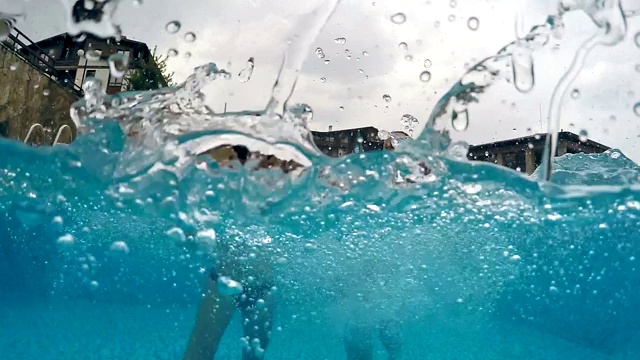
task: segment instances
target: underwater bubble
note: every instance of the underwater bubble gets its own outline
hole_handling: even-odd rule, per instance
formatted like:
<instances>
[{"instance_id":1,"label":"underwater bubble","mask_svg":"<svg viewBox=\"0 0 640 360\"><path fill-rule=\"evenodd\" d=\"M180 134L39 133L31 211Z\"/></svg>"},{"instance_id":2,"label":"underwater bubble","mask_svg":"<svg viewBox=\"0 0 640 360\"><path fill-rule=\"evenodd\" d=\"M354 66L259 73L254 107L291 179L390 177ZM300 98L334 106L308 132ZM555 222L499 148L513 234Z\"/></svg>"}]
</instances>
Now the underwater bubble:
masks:
<instances>
[{"instance_id":1,"label":"underwater bubble","mask_svg":"<svg viewBox=\"0 0 640 360\"><path fill-rule=\"evenodd\" d=\"M67 245L72 245L75 243L75 239L73 235L69 234L67 234L60 236L57 240L57 242L58 244L66 246Z\"/></svg>"},{"instance_id":2,"label":"underwater bubble","mask_svg":"<svg viewBox=\"0 0 640 360\"><path fill-rule=\"evenodd\" d=\"M468 111L464 110L460 112L453 111L451 120L452 122L452 126L456 131L460 131L460 132L464 131L468 128L469 124L469 120Z\"/></svg>"},{"instance_id":3,"label":"underwater bubble","mask_svg":"<svg viewBox=\"0 0 640 360\"><path fill-rule=\"evenodd\" d=\"M374 204L369 204L365 206L368 208L366 209L368 209L375 212L380 212L381 210L379 206Z\"/></svg>"},{"instance_id":4,"label":"underwater bubble","mask_svg":"<svg viewBox=\"0 0 640 360\"><path fill-rule=\"evenodd\" d=\"M465 185L463 188L464 192L471 195L479 193L482 189L482 186L479 184L468 184L470 185Z\"/></svg>"},{"instance_id":5,"label":"underwater bubble","mask_svg":"<svg viewBox=\"0 0 640 360\"><path fill-rule=\"evenodd\" d=\"M117 53L110 56L108 60L109 67L111 75L116 78L120 79L124 77L128 69L128 65L129 59L127 54Z\"/></svg>"},{"instance_id":6,"label":"underwater bubble","mask_svg":"<svg viewBox=\"0 0 640 360\"><path fill-rule=\"evenodd\" d=\"M571 98L576 99L578 99L580 96L580 91L577 89L573 89L575 90L572 90L571 94Z\"/></svg>"},{"instance_id":7,"label":"underwater bubble","mask_svg":"<svg viewBox=\"0 0 640 360\"><path fill-rule=\"evenodd\" d=\"M171 21L166 24L165 29L169 34L173 34L177 33L180 29L181 27L181 23L178 21Z\"/></svg>"},{"instance_id":8,"label":"underwater bubble","mask_svg":"<svg viewBox=\"0 0 640 360\"><path fill-rule=\"evenodd\" d=\"M521 259L522 258L518 255L515 255L511 256L509 260L514 263L520 261Z\"/></svg>"},{"instance_id":9,"label":"underwater bubble","mask_svg":"<svg viewBox=\"0 0 640 360\"><path fill-rule=\"evenodd\" d=\"M467 22L467 25L470 30L475 31L479 28L479 20L475 17L470 17Z\"/></svg>"},{"instance_id":10,"label":"underwater bubble","mask_svg":"<svg viewBox=\"0 0 640 360\"><path fill-rule=\"evenodd\" d=\"M335 38L334 41L336 44L342 45L346 44L346 38L342 37L338 37L340 38Z\"/></svg>"},{"instance_id":11,"label":"underwater bubble","mask_svg":"<svg viewBox=\"0 0 640 360\"><path fill-rule=\"evenodd\" d=\"M243 82L248 82L251 78L255 65L254 59L255 58L251 57L247 60L247 62L244 69L239 72L238 77L239 81L245 83Z\"/></svg>"},{"instance_id":12,"label":"underwater bubble","mask_svg":"<svg viewBox=\"0 0 640 360\"><path fill-rule=\"evenodd\" d=\"M638 116L640 116L640 102L637 102L633 107L633 109L634 113Z\"/></svg>"},{"instance_id":13,"label":"underwater bubble","mask_svg":"<svg viewBox=\"0 0 640 360\"><path fill-rule=\"evenodd\" d=\"M222 276L218 278L216 285L217 285L217 289L220 294L224 296L233 296L241 294L243 291L243 286L238 282L228 277Z\"/></svg>"},{"instance_id":14,"label":"underwater bubble","mask_svg":"<svg viewBox=\"0 0 640 360\"><path fill-rule=\"evenodd\" d=\"M325 57L325 55L322 48L318 47L317 47L315 51L316 56L320 59L324 59Z\"/></svg>"},{"instance_id":15,"label":"underwater bubble","mask_svg":"<svg viewBox=\"0 0 640 360\"><path fill-rule=\"evenodd\" d=\"M169 48L167 55L170 57L174 57L178 55L178 51L175 49L171 48L170 50Z\"/></svg>"},{"instance_id":16,"label":"underwater bubble","mask_svg":"<svg viewBox=\"0 0 640 360\"><path fill-rule=\"evenodd\" d=\"M203 230L199 230L196 235L196 241L201 244L208 246L215 246L216 242L216 234L215 230L211 229L205 229Z\"/></svg>"},{"instance_id":17,"label":"underwater bubble","mask_svg":"<svg viewBox=\"0 0 640 360\"><path fill-rule=\"evenodd\" d=\"M185 34L184 37L185 42L190 43L194 42L196 40L196 36L193 32L189 32Z\"/></svg>"},{"instance_id":18,"label":"underwater bubble","mask_svg":"<svg viewBox=\"0 0 640 360\"><path fill-rule=\"evenodd\" d=\"M426 59L425 61L424 59L424 67L426 68L430 68L432 65L432 63L430 59Z\"/></svg>"},{"instance_id":19,"label":"underwater bubble","mask_svg":"<svg viewBox=\"0 0 640 360\"><path fill-rule=\"evenodd\" d=\"M428 71L426 70L422 72L421 73L419 76L420 81L425 82L429 82L431 78L431 73Z\"/></svg>"},{"instance_id":20,"label":"underwater bubble","mask_svg":"<svg viewBox=\"0 0 640 360\"><path fill-rule=\"evenodd\" d=\"M393 15L390 18L393 23L398 24L403 24L406 20L406 15L403 13L397 13Z\"/></svg>"},{"instance_id":21,"label":"underwater bubble","mask_svg":"<svg viewBox=\"0 0 640 360\"><path fill-rule=\"evenodd\" d=\"M401 42L398 44L398 48L401 50L405 52L408 51L408 46L406 42Z\"/></svg>"},{"instance_id":22,"label":"underwater bubble","mask_svg":"<svg viewBox=\"0 0 640 360\"><path fill-rule=\"evenodd\" d=\"M388 103L392 101L392 99L390 95L386 94L385 93L382 97L383 100Z\"/></svg>"},{"instance_id":23,"label":"underwater bubble","mask_svg":"<svg viewBox=\"0 0 640 360\"><path fill-rule=\"evenodd\" d=\"M179 242L183 242L186 241L186 236L184 232L181 228L175 227L166 232L167 235L175 241Z\"/></svg>"},{"instance_id":24,"label":"underwater bubble","mask_svg":"<svg viewBox=\"0 0 640 360\"><path fill-rule=\"evenodd\" d=\"M127 244L123 241L116 241L112 243L110 247L110 250L114 252L118 252L127 254L129 253L129 249Z\"/></svg>"}]
</instances>

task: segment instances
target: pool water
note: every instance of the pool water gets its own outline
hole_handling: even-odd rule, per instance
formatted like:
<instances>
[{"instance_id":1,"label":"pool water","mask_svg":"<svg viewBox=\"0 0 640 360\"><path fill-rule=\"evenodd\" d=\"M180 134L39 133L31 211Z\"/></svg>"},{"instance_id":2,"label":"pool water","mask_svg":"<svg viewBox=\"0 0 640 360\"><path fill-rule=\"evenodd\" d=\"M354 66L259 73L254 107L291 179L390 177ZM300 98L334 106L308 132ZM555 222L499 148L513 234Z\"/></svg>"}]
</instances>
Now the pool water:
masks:
<instances>
[{"instance_id":1,"label":"pool water","mask_svg":"<svg viewBox=\"0 0 640 360\"><path fill-rule=\"evenodd\" d=\"M404 338L404 358L441 359L632 359L640 356L638 315L637 226L640 213L639 168L616 149L596 155L566 155L555 159L553 182L544 185L511 170L485 163L469 163L434 154L425 161L434 171L416 184L398 183L396 178L410 175L418 159L405 152L374 152L335 159L312 157L314 164L297 179L271 172L254 173L240 169L218 169L212 160L206 169L195 162L163 161L163 168L134 161L140 153L125 144L125 136L118 125L107 120L69 147L33 148L2 139L0 163L1 233L0 352L14 359L179 358L186 347L200 293L213 258L212 252L171 235L171 230L194 231L213 228L218 240L247 244L248 253L264 251L274 255L279 300L273 342L266 355L272 359L344 359L341 332L350 315L375 321L391 318L401 321ZM239 358L241 332L236 318L224 340L217 358ZM377 344L380 359L385 354Z\"/></svg>"}]
</instances>

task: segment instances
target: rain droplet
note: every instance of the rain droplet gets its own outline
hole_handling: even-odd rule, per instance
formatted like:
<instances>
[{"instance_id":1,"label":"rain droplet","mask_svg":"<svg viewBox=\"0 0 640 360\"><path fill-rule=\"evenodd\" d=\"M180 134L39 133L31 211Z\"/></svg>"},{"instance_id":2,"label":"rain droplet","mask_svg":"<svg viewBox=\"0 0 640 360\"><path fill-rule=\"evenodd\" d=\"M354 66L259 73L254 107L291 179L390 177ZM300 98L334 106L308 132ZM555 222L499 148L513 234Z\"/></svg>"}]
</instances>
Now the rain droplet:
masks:
<instances>
[{"instance_id":1,"label":"rain droplet","mask_svg":"<svg viewBox=\"0 0 640 360\"><path fill-rule=\"evenodd\" d=\"M456 17L454 14L451 14L448 18L449 21L451 22L455 21Z\"/></svg>"},{"instance_id":2,"label":"rain droplet","mask_svg":"<svg viewBox=\"0 0 640 360\"><path fill-rule=\"evenodd\" d=\"M582 129L579 133L579 138L580 142L587 142L588 140L588 132L586 130Z\"/></svg>"},{"instance_id":3,"label":"rain droplet","mask_svg":"<svg viewBox=\"0 0 640 360\"><path fill-rule=\"evenodd\" d=\"M367 51L363 51L362 54L364 56L369 56L369 53Z\"/></svg>"},{"instance_id":4,"label":"rain droplet","mask_svg":"<svg viewBox=\"0 0 640 360\"><path fill-rule=\"evenodd\" d=\"M413 59L412 55L406 55L405 58L406 61L412 61Z\"/></svg>"},{"instance_id":5,"label":"rain droplet","mask_svg":"<svg viewBox=\"0 0 640 360\"><path fill-rule=\"evenodd\" d=\"M321 77L320 80L321 83L325 83L326 81L326 77Z\"/></svg>"},{"instance_id":6,"label":"rain droplet","mask_svg":"<svg viewBox=\"0 0 640 360\"><path fill-rule=\"evenodd\" d=\"M11 64L10 66L10 70L13 71L15 71L18 67L18 65L16 64Z\"/></svg>"},{"instance_id":7,"label":"rain droplet","mask_svg":"<svg viewBox=\"0 0 640 360\"><path fill-rule=\"evenodd\" d=\"M344 106L340 106L339 109L340 111L344 111Z\"/></svg>"},{"instance_id":8,"label":"rain droplet","mask_svg":"<svg viewBox=\"0 0 640 360\"><path fill-rule=\"evenodd\" d=\"M190 43L194 42L196 40L196 36L193 32L189 32L185 34L184 37L185 42Z\"/></svg>"},{"instance_id":9,"label":"rain droplet","mask_svg":"<svg viewBox=\"0 0 640 360\"><path fill-rule=\"evenodd\" d=\"M432 66L432 62L428 59L427 58L424 62L424 67L426 68L430 68Z\"/></svg>"},{"instance_id":10,"label":"rain droplet","mask_svg":"<svg viewBox=\"0 0 640 360\"><path fill-rule=\"evenodd\" d=\"M342 37L341 37L334 39L335 43L341 45L347 44L346 43L346 38Z\"/></svg>"},{"instance_id":11,"label":"rain droplet","mask_svg":"<svg viewBox=\"0 0 640 360\"><path fill-rule=\"evenodd\" d=\"M109 67L111 75L116 78L120 79L124 77L128 69L128 63L129 59L127 54L117 53L110 56L108 60Z\"/></svg>"},{"instance_id":12,"label":"rain droplet","mask_svg":"<svg viewBox=\"0 0 640 360\"><path fill-rule=\"evenodd\" d=\"M468 128L469 124L469 119L468 112L469 111L465 110L460 112L454 111L453 110L452 117L452 127L457 131L463 132L464 131Z\"/></svg>"},{"instance_id":13,"label":"rain droplet","mask_svg":"<svg viewBox=\"0 0 640 360\"><path fill-rule=\"evenodd\" d=\"M479 27L479 21L476 17L472 17L468 19L467 24L468 28L473 31L476 31Z\"/></svg>"},{"instance_id":14,"label":"rain droplet","mask_svg":"<svg viewBox=\"0 0 640 360\"><path fill-rule=\"evenodd\" d=\"M511 57L512 61L514 84L517 90L523 93L528 93L534 86L535 80L533 58L530 50L522 48L518 48L513 53Z\"/></svg>"},{"instance_id":15,"label":"rain droplet","mask_svg":"<svg viewBox=\"0 0 640 360\"><path fill-rule=\"evenodd\" d=\"M457 4L456 0L451 0L450 3L450 7L452 8L454 8L458 5Z\"/></svg>"},{"instance_id":16,"label":"rain droplet","mask_svg":"<svg viewBox=\"0 0 640 360\"><path fill-rule=\"evenodd\" d=\"M419 77L421 82L426 82L430 81L431 77L431 73L428 71L426 70L422 72Z\"/></svg>"},{"instance_id":17,"label":"rain droplet","mask_svg":"<svg viewBox=\"0 0 640 360\"><path fill-rule=\"evenodd\" d=\"M577 89L573 89L571 93L571 97L574 99L578 99L580 96L580 91Z\"/></svg>"},{"instance_id":18,"label":"rain droplet","mask_svg":"<svg viewBox=\"0 0 640 360\"><path fill-rule=\"evenodd\" d=\"M382 97L383 100L388 103L392 101L392 99L390 95L386 94L385 93Z\"/></svg>"},{"instance_id":19,"label":"rain droplet","mask_svg":"<svg viewBox=\"0 0 640 360\"><path fill-rule=\"evenodd\" d=\"M391 16L391 21L396 24L403 24L406 20L406 15L403 13L397 13Z\"/></svg>"},{"instance_id":20,"label":"rain droplet","mask_svg":"<svg viewBox=\"0 0 640 360\"><path fill-rule=\"evenodd\" d=\"M317 47L315 51L316 56L320 59L324 59L325 57L325 55L322 48L318 47Z\"/></svg>"},{"instance_id":21,"label":"rain droplet","mask_svg":"<svg viewBox=\"0 0 640 360\"><path fill-rule=\"evenodd\" d=\"M165 28L168 33L173 34L177 33L180 29L181 27L181 23L178 21L171 21L166 24Z\"/></svg>"},{"instance_id":22,"label":"rain droplet","mask_svg":"<svg viewBox=\"0 0 640 360\"><path fill-rule=\"evenodd\" d=\"M239 72L238 77L239 81L244 83L249 81L250 80L255 66L254 59L253 57L250 57L247 61L245 68Z\"/></svg>"},{"instance_id":23,"label":"rain droplet","mask_svg":"<svg viewBox=\"0 0 640 360\"><path fill-rule=\"evenodd\" d=\"M330 62L330 60L329 59L325 59L324 62L325 64L329 64Z\"/></svg>"},{"instance_id":24,"label":"rain droplet","mask_svg":"<svg viewBox=\"0 0 640 360\"><path fill-rule=\"evenodd\" d=\"M402 42L398 44L399 49L401 49L401 50L406 52L407 50L408 52L408 45L404 42Z\"/></svg>"},{"instance_id":25,"label":"rain droplet","mask_svg":"<svg viewBox=\"0 0 640 360\"><path fill-rule=\"evenodd\" d=\"M177 50L172 48L173 49L169 49L167 55L170 57L174 57L178 55L178 51Z\"/></svg>"},{"instance_id":26,"label":"rain droplet","mask_svg":"<svg viewBox=\"0 0 640 360\"><path fill-rule=\"evenodd\" d=\"M633 108L634 112L637 116L640 116L640 102L637 102L634 106Z\"/></svg>"}]
</instances>

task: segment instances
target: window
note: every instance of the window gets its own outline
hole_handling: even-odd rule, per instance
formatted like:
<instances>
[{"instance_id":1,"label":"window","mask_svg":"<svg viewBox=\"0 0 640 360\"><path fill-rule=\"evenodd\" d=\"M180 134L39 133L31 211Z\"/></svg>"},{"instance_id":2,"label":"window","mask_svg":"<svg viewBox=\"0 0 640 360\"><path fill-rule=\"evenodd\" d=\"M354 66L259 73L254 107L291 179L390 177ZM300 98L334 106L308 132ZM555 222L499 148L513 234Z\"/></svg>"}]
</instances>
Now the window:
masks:
<instances>
[{"instance_id":1,"label":"window","mask_svg":"<svg viewBox=\"0 0 640 360\"><path fill-rule=\"evenodd\" d=\"M96 70L87 70L85 74L85 79L87 78L94 77L95 79L96 74Z\"/></svg>"},{"instance_id":2,"label":"window","mask_svg":"<svg viewBox=\"0 0 640 360\"><path fill-rule=\"evenodd\" d=\"M123 82L123 78L119 78L115 77L112 75L110 75L109 78L108 86L122 86Z\"/></svg>"}]
</instances>

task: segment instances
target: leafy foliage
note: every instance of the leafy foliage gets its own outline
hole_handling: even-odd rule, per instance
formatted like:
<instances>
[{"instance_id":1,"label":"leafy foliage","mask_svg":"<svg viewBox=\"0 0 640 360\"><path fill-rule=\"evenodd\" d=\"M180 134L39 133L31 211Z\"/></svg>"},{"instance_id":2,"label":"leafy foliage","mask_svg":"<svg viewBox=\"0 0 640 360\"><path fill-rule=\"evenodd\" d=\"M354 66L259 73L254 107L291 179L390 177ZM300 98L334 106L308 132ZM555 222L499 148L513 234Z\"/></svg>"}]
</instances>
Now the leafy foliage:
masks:
<instances>
[{"instance_id":1,"label":"leafy foliage","mask_svg":"<svg viewBox=\"0 0 640 360\"><path fill-rule=\"evenodd\" d=\"M126 89L129 91L138 91L155 90L160 88L174 85L173 80L173 73L168 73L167 66L167 62L168 56L162 56L157 54L157 47L155 47L148 62L141 59L138 62L138 70L130 72L126 79Z\"/></svg>"}]
</instances>

